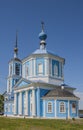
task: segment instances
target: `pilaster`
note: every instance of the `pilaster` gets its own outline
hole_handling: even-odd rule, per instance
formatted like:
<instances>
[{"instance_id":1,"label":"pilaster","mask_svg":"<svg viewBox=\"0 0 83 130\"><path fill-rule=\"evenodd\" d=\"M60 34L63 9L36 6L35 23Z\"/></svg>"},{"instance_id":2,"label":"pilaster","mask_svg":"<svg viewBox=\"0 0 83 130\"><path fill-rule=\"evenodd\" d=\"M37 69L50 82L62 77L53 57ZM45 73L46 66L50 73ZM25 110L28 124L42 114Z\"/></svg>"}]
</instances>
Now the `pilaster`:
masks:
<instances>
[{"instance_id":1,"label":"pilaster","mask_svg":"<svg viewBox=\"0 0 83 130\"><path fill-rule=\"evenodd\" d=\"M25 114L27 117L28 113L28 91L25 92L26 100L26 109Z\"/></svg>"},{"instance_id":2,"label":"pilaster","mask_svg":"<svg viewBox=\"0 0 83 130\"><path fill-rule=\"evenodd\" d=\"M20 92L19 95L19 115L22 115L22 92Z\"/></svg>"},{"instance_id":3,"label":"pilaster","mask_svg":"<svg viewBox=\"0 0 83 130\"><path fill-rule=\"evenodd\" d=\"M35 89L32 89L32 116L36 116L36 108L35 95Z\"/></svg>"},{"instance_id":4,"label":"pilaster","mask_svg":"<svg viewBox=\"0 0 83 130\"><path fill-rule=\"evenodd\" d=\"M14 93L14 115L18 114L17 113L17 93Z\"/></svg>"}]
</instances>

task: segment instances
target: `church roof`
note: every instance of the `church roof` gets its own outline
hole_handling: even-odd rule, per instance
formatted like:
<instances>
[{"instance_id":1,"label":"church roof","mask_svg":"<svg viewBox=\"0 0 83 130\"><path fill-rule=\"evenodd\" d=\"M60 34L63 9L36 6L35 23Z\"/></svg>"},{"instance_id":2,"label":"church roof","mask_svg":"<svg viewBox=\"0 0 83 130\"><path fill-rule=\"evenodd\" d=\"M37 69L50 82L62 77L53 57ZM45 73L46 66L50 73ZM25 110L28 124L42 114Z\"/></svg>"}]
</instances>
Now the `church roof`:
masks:
<instances>
[{"instance_id":1,"label":"church roof","mask_svg":"<svg viewBox=\"0 0 83 130\"><path fill-rule=\"evenodd\" d=\"M67 90L66 90L63 88L57 88L55 89L47 91L49 92L45 94L43 98L54 98L52 97L58 98L62 98L60 99L65 98L67 98L65 97L70 98L80 99L77 97L72 93Z\"/></svg>"},{"instance_id":2,"label":"church roof","mask_svg":"<svg viewBox=\"0 0 83 130\"><path fill-rule=\"evenodd\" d=\"M21 62L22 61L18 58L14 58L10 60L13 61L17 61Z\"/></svg>"}]
</instances>

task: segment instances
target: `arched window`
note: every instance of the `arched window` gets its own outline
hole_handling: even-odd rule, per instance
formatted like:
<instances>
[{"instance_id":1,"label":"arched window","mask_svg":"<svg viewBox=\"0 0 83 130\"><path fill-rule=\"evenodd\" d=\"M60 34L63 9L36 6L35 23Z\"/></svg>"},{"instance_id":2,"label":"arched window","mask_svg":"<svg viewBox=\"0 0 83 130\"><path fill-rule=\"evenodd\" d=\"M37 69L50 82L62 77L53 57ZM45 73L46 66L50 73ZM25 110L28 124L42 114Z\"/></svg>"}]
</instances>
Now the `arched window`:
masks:
<instances>
[{"instance_id":1,"label":"arched window","mask_svg":"<svg viewBox=\"0 0 83 130\"><path fill-rule=\"evenodd\" d=\"M65 113L66 109L65 108L65 103L64 102L60 102L60 113Z\"/></svg>"},{"instance_id":2,"label":"arched window","mask_svg":"<svg viewBox=\"0 0 83 130\"><path fill-rule=\"evenodd\" d=\"M76 113L76 103L72 103L72 113Z\"/></svg>"},{"instance_id":3,"label":"arched window","mask_svg":"<svg viewBox=\"0 0 83 130\"><path fill-rule=\"evenodd\" d=\"M48 113L52 113L52 102L48 102L47 107L47 111Z\"/></svg>"},{"instance_id":4,"label":"arched window","mask_svg":"<svg viewBox=\"0 0 83 130\"><path fill-rule=\"evenodd\" d=\"M38 66L38 74L42 74L43 72L43 67L42 63L39 63Z\"/></svg>"}]
</instances>

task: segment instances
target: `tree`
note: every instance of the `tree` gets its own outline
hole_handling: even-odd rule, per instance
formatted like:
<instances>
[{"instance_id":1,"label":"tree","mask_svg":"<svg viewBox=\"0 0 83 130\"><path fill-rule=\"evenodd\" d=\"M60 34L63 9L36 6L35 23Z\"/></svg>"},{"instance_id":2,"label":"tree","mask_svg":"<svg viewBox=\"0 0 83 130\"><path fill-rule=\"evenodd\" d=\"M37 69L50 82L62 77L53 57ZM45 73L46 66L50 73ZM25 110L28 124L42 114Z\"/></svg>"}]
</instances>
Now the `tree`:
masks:
<instances>
[{"instance_id":1,"label":"tree","mask_svg":"<svg viewBox=\"0 0 83 130\"><path fill-rule=\"evenodd\" d=\"M4 96L0 94L0 112L3 112L4 110Z\"/></svg>"}]
</instances>

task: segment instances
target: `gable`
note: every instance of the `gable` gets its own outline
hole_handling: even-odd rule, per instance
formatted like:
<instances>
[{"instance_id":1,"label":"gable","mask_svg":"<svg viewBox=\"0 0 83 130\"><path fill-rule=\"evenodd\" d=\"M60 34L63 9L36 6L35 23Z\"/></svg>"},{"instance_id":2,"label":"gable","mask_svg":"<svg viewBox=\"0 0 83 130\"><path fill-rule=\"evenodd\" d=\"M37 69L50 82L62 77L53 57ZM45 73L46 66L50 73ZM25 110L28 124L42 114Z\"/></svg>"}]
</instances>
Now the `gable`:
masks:
<instances>
[{"instance_id":1,"label":"gable","mask_svg":"<svg viewBox=\"0 0 83 130\"><path fill-rule=\"evenodd\" d=\"M23 81L18 85L18 87L25 86L31 83Z\"/></svg>"},{"instance_id":2,"label":"gable","mask_svg":"<svg viewBox=\"0 0 83 130\"><path fill-rule=\"evenodd\" d=\"M30 83L31 85L31 81L25 80L26 79L21 79L20 82L19 80L15 86L15 88L19 88L27 86L27 88Z\"/></svg>"}]
</instances>

